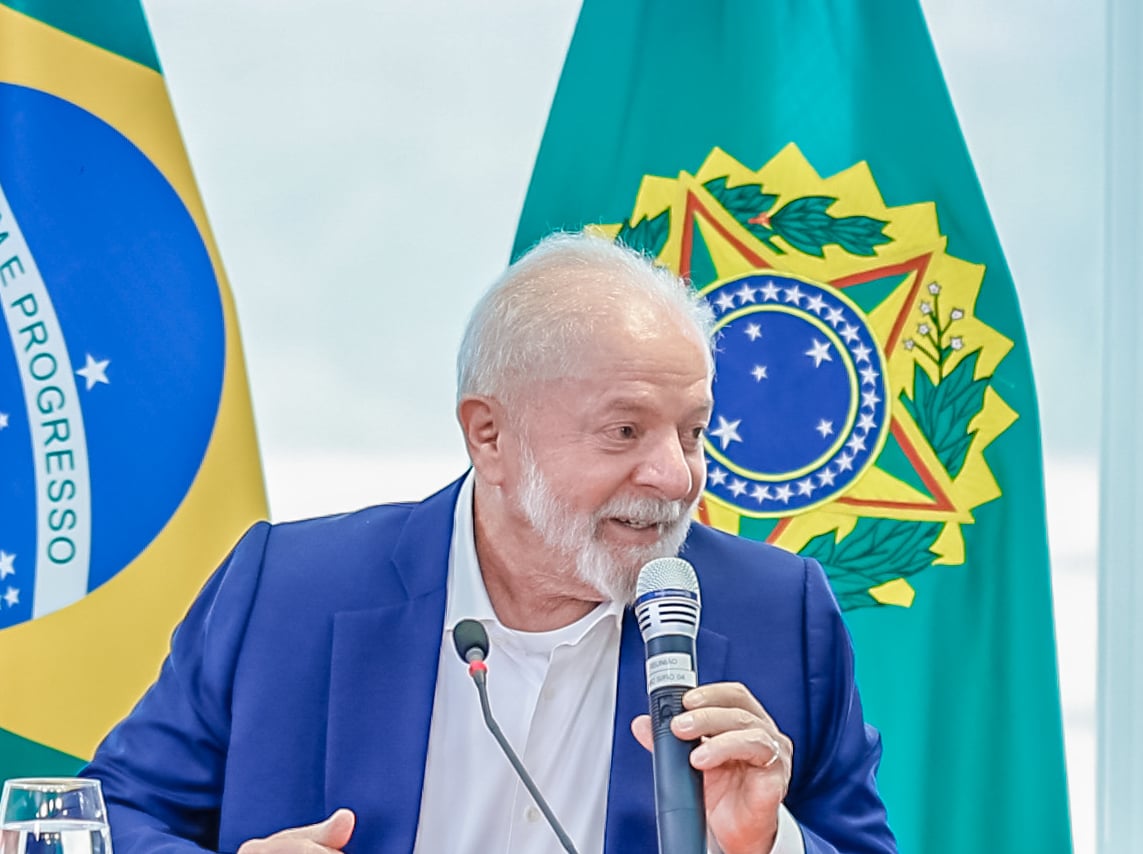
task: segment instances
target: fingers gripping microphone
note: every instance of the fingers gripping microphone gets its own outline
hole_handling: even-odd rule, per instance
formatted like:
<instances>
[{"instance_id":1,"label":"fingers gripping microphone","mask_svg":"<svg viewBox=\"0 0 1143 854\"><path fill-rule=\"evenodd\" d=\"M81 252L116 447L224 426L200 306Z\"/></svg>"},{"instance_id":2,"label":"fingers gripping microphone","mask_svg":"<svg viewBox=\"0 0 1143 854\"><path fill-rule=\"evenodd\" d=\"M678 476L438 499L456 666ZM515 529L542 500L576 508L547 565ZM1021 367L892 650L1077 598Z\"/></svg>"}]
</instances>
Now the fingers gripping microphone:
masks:
<instances>
[{"instance_id":1,"label":"fingers gripping microphone","mask_svg":"<svg viewBox=\"0 0 1143 854\"><path fill-rule=\"evenodd\" d=\"M682 741L670 731L670 720L683 711L682 696L697 684L695 649L701 603L696 573L688 562L678 558L660 558L647 563L639 573L636 590L635 613L646 648L646 668L652 731L656 813L660 854L705 854L707 839L702 774L690 765L690 754L699 741Z\"/></svg>"},{"instance_id":2,"label":"fingers gripping microphone","mask_svg":"<svg viewBox=\"0 0 1143 854\"><path fill-rule=\"evenodd\" d=\"M570 854L577 854L576 849L492 715L487 692L487 667L484 662L489 650L489 640L484 626L476 620L466 619L461 621L454 627L453 636L455 646L460 658L469 665L468 670L476 685L479 695L483 718L485 723L558 838L563 849Z\"/></svg>"}]
</instances>

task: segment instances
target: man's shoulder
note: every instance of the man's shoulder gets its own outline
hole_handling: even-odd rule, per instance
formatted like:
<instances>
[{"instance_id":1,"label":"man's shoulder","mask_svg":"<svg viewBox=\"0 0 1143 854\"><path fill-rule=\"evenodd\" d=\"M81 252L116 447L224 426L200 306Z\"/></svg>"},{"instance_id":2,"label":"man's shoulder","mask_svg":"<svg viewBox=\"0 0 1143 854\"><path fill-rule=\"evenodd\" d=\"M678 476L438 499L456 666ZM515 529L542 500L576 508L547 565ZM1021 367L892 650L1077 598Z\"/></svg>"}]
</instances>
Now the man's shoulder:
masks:
<instances>
[{"instance_id":1,"label":"man's shoulder","mask_svg":"<svg viewBox=\"0 0 1143 854\"><path fill-rule=\"evenodd\" d=\"M351 511L265 524L267 540L272 541L275 547L304 547L313 542L326 547L334 542L349 546L368 543L377 538L388 538L402 530L414 510L424 502L404 501L369 506Z\"/></svg>"},{"instance_id":2,"label":"man's shoulder","mask_svg":"<svg viewBox=\"0 0 1143 854\"><path fill-rule=\"evenodd\" d=\"M708 605L733 612L757 613L760 608L767 612L776 608L789 614L791 607L800 612L808 587L817 587L817 577L822 572L816 563L771 544L747 539L695 524L680 555L694 565L700 580L705 609Z\"/></svg>"},{"instance_id":3,"label":"man's shoulder","mask_svg":"<svg viewBox=\"0 0 1143 854\"><path fill-rule=\"evenodd\" d=\"M396 593L408 594L412 572L421 575L439 569L443 580L457 489L455 483L424 500L375 505L352 512L255 526L235 550L248 552L242 563L257 561L260 565L260 596L270 594L273 599L305 593L311 602L331 595L340 603L347 595L364 603L379 597L387 599Z\"/></svg>"},{"instance_id":4,"label":"man's shoulder","mask_svg":"<svg viewBox=\"0 0 1143 854\"><path fill-rule=\"evenodd\" d=\"M275 523L267 525L268 548L271 543L276 547L303 548L315 544L324 549L333 547L338 549L373 548L380 543L390 543L403 534L409 524L428 529L451 528L452 514L460 482L455 481L425 499L377 504L353 511Z\"/></svg>"},{"instance_id":5,"label":"man's shoulder","mask_svg":"<svg viewBox=\"0 0 1143 854\"><path fill-rule=\"evenodd\" d=\"M733 535L701 524L694 524L680 556L704 565L704 570L720 575L727 569L737 573L746 572L767 579L803 579L807 563L805 558L774 545Z\"/></svg>"}]
</instances>

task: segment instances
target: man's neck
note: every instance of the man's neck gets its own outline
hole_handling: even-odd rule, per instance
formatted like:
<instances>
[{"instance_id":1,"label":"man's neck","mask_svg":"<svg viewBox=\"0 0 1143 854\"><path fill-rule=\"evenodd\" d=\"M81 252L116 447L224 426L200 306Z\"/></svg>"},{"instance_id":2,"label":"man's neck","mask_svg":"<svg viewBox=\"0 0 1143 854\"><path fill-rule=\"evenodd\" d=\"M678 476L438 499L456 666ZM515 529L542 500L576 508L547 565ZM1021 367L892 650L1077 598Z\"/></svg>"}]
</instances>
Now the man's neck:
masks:
<instances>
[{"instance_id":1,"label":"man's neck","mask_svg":"<svg viewBox=\"0 0 1143 854\"><path fill-rule=\"evenodd\" d=\"M476 552L488 597L500 622L508 628L531 632L547 631L567 626L584 617L602 601L601 595L576 577L572 559L555 556L526 521L517 520L500 505L502 498L496 491L477 480L474 486L474 536Z\"/></svg>"}]
</instances>

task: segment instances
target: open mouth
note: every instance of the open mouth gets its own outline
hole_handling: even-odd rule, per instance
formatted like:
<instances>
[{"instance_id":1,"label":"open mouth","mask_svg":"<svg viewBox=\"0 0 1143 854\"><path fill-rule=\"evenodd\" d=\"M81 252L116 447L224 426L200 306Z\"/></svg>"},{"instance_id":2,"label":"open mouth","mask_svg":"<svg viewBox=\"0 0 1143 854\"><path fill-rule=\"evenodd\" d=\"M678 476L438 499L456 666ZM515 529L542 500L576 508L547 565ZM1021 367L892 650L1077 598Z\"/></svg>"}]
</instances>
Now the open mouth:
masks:
<instances>
[{"instance_id":1,"label":"open mouth","mask_svg":"<svg viewBox=\"0 0 1143 854\"><path fill-rule=\"evenodd\" d=\"M612 517L613 521L631 529L636 530L658 529L662 524L657 521L650 521L617 517Z\"/></svg>"}]
</instances>

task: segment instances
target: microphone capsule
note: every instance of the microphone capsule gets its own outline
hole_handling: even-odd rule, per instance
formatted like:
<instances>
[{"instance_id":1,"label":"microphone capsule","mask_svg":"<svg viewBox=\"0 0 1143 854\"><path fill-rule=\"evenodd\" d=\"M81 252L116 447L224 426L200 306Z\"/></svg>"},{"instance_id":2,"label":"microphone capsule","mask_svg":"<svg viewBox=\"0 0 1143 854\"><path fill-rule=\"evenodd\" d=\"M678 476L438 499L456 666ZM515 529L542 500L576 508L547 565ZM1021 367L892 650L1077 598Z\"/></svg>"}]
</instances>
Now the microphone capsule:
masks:
<instances>
[{"instance_id":1,"label":"microphone capsule","mask_svg":"<svg viewBox=\"0 0 1143 854\"><path fill-rule=\"evenodd\" d=\"M478 621L471 619L464 619L457 623L453 630L453 641L458 654L463 661L470 664L475 661L482 661L487 657L489 649L489 641L487 633L483 625Z\"/></svg>"}]
</instances>

